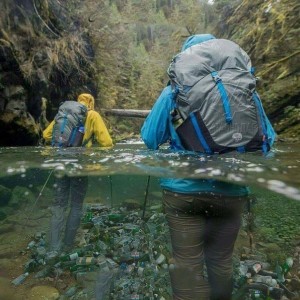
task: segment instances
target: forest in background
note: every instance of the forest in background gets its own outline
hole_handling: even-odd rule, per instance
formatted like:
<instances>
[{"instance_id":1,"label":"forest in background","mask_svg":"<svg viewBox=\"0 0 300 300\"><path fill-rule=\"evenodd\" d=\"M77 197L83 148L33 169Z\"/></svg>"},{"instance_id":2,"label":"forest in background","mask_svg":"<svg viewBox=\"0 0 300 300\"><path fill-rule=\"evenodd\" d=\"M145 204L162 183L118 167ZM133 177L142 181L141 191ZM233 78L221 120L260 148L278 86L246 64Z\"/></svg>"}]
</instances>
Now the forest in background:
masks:
<instances>
[{"instance_id":1,"label":"forest in background","mask_svg":"<svg viewBox=\"0 0 300 300\"><path fill-rule=\"evenodd\" d=\"M60 101L67 99L75 99L80 92L90 92L95 96L97 109L105 108L150 109L168 80L166 70L173 56L178 53L184 40L191 34L204 33L211 33L220 38L229 38L236 42L248 52L257 70L257 75L260 79L258 89L266 109L281 139L290 140L298 139L300 133L299 82L299 16L300 6L297 0L242 0L150 0L8 0L3 0L1 13L0 48L0 125L13 135L21 131L24 145L36 143L45 124L45 115L50 121L54 116ZM138 135L142 119L108 116L104 116L114 139L118 140ZM1 135L2 145L10 145L14 142ZM31 136L27 140L23 136Z\"/></svg>"},{"instance_id":2,"label":"forest in background","mask_svg":"<svg viewBox=\"0 0 300 300\"><path fill-rule=\"evenodd\" d=\"M157 0L153 1L141 0L133 0L123 1L119 0L101 1L85 0L80 9L74 2L76 9L70 9L77 13L77 18L82 20L83 26L88 33L94 46L95 52L94 64L96 71L95 75L97 80L99 108L150 109L163 88L167 83L168 79L166 71L172 57L178 53L184 40L190 35L200 33L211 32L220 20L219 16L225 7L233 7L238 1L215 1L214 5L210 5L206 1L188 0L184 1L178 0ZM109 117L110 123L113 132L120 138L138 134L142 120L138 119L117 117Z\"/></svg>"}]
</instances>

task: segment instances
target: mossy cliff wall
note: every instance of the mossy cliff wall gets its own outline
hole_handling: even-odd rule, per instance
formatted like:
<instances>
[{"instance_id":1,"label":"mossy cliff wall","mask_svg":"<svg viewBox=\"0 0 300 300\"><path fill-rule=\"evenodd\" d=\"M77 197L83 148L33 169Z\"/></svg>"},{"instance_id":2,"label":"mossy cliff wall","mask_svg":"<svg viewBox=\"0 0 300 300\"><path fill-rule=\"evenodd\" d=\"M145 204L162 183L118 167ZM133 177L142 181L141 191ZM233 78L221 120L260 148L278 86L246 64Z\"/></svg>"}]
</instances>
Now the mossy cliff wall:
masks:
<instances>
[{"instance_id":1,"label":"mossy cliff wall","mask_svg":"<svg viewBox=\"0 0 300 300\"><path fill-rule=\"evenodd\" d=\"M224 21L220 22L216 34L225 38L228 38L238 43L242 48L248 52L256 69L256 74L259 78L258 89L268 115L274 124L280 139L300 139L300 45L299 41L300 31L300 2L296 0L244 0L234 9L232 9L230 15Z\"/></svg>"},{"instance_id":2,"label":"mossy cliff wall","mask_svg":"<svg viewBox=\"0 0 300 300\"><path fill-rule=\"evenodd\" d=\"M60 1L46 0L1 0L0 21L0 126L1 130L0 139L0 146L10 146L37 145L41 137L41 132L47 124L46 111L49 118L53 116L60 102L66 99L73 99L82 91L93 91L93 69L91 65L93 54L88 38L81 29L80 22L72 18L68 10Z\"/></svg>"}]
</instances>

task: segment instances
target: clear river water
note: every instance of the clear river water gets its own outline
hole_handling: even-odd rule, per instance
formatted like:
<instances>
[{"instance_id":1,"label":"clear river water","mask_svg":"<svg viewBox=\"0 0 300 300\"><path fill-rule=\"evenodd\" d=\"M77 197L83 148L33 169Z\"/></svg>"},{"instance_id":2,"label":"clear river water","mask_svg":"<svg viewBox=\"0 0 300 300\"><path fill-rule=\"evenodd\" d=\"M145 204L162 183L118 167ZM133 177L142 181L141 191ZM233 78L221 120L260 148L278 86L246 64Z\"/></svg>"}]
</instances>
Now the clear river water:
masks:
<instances>
[{"instance_id":1,"label":"clear river water","mask_svg":"<svg viewBox=\"0 0 300 300\"><path fill-rule=\"evenodd\" d=\"M95 287L96 275L91 279L86 274L95 274L93 268L85 266L79 271L71 264L56 267L40 278L35 274L52 263L45 256L51 214L50 209L53 198L54 178L63 176L88 176L88 190L85 198L83 216L76 241L76 247L71 251L77 251L85 246L83 238L87 244L96 243L104 233L109 236L105 250L98 245L91 255L112 258L107 264L117 263L121 265L117 259L120 249L126 247L120 242L117 248L109 245L110 237L135 240L132 228L140 228L140 235L146 234L141 220L152 221L158 226L164 224L161 206L161 190L159 184L159 177L198 178L215 179L249 186L253 199L251 206L252 226L249 225L249 211L245 213L244 224L236 246L237 258L259 259L270 265L269 269L275 271L276 264L284 262L287 257L293 257L292 273L300 275L300 249L300 144L277 143L273 151L266 156L259 153L230 153L218 156L206 156L189 153L174 153L166 148L156 151L147 150L142 142L134 140L117 144L113 149L105 150L98 148L83 149L79 148L56 149L48 147L18 147L0 148L0 299L44 299L40 297L47 295L48 299L150 299L152 294L161 294L158 299L168 299L170 282L165 277L161 277L168 283L153 281L152 277L144 272L145 280L138 284L133 274L128 271L132 261L127 262L127 274L123 279L118 279L106 298ZM170 247L167 229L159 227L160 231L149 231L150 224L147 229L156 244L164 243L165 250L157 246L166 256ZM105 230L99 224L104 210L110 219ZM28 275L19 285L12 284L12 280L28 271ZM141 273L146 267L136 261L136 276L141 278ZM128 219L112 220L113 216L127 215ZM151 280L154 292L148 287ZM159 235L165 235L166 239L162 241ZM111 254L107 255L107 247L110 248ZM147 290L143 296L141 290ZM123 283L125 277L128 285Z\"/></svg>"}]
</instances>

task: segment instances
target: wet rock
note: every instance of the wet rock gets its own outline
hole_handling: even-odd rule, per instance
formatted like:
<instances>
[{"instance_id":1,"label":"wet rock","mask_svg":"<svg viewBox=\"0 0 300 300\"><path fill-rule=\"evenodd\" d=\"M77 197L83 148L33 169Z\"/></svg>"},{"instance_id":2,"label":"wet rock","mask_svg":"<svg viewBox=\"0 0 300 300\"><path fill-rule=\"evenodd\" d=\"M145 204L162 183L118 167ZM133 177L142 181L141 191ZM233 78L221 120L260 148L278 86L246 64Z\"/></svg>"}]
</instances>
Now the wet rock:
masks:
<instances>
[{"instance_id":1,"label":"wet rock","mask_svg":"<svg viewBox=\"0 0 300 300\"><path fill-rule=\"evenodd\" d=\"M0 255L0 267L1 271L4 271L2 272L12 269L15 265L16 261L15 259L1 258L1 252ZM1 300L1 296L0 298Z\"/></svg>"},{"instance_id":2,"label":"wet rock","mask_svg":"<svg viewBox=\"0 0 300 300\"><path fill-rule=\"evenodd\" d=\"M289 285L291 286L291 290L294 291L299 291L300 289L300 279L296 276L292 278L291 279Z\"/></svg>"},{"instance_id":3,"label":"wet rock","mask_svg":"<svg viewBox=\"0 0 300 300\"><path fill-rule=\"evenodd\" d=\"M22 298L22 297L16 294L15 291L11 286L10 280L6 278L0 277L0 299L7 300L21 300Z\"/></svg>"},{"instance_id":4,"label":"wet rock","mask_svg":"<svg viewBox=\"0 0 300 300\"><path fill-rule=\"evenodd\" d=\"M60 295L58 290L56 288L49 286L34 286L30 291L28 296L28 300L42 300L40 299L49 300L54 300L58 299Z\"/></svg>"}]
</instances>

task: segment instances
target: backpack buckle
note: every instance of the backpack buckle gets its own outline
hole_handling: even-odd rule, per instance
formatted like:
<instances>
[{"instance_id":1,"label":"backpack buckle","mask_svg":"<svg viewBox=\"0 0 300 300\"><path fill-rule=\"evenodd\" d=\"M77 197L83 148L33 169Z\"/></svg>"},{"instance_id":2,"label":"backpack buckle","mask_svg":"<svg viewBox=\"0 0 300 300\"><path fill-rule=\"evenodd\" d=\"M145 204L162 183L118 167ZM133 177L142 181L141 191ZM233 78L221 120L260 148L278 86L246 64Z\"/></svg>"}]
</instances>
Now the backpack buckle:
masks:
<instances>
[{"instance_id":1,"label":"backpack buckle","mask_svg":"<svg viewBox=\"0 0 300 300\"><path fill-rule=\"evenodd\" d=\"M211 75L216 84L220 82L221 81L223 80L221 78L216 71L215 71L211 73Z\"/></svg>"}]
</instances>

